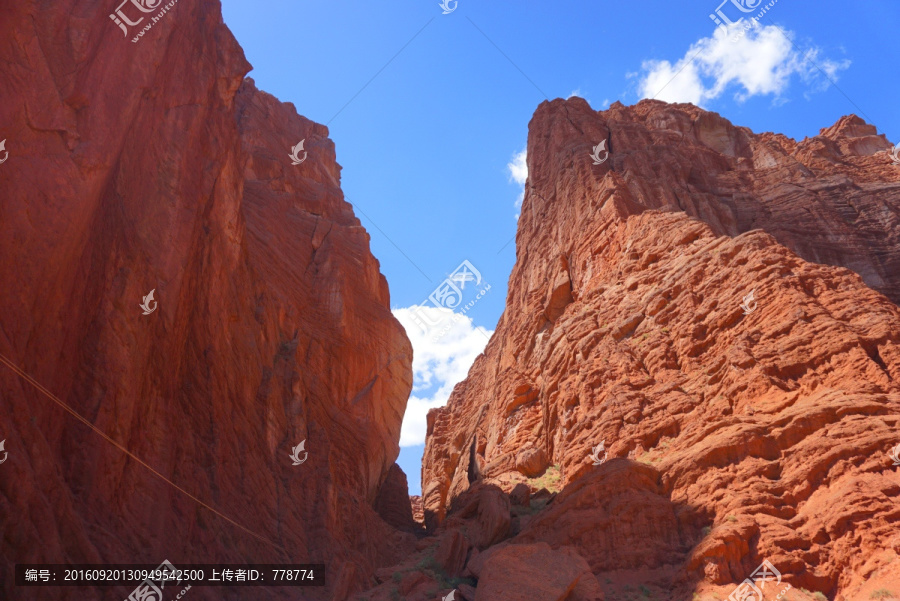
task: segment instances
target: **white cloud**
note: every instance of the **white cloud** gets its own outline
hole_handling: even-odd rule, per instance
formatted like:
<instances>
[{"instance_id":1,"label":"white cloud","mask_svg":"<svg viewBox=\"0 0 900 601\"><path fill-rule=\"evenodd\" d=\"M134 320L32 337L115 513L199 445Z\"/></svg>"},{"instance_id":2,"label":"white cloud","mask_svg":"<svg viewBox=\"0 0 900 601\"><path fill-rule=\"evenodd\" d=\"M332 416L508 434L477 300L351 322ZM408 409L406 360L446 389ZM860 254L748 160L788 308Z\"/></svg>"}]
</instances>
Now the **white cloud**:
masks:
<instances>
[{"instance_id":1,"label":"white cloud","mask_svg":"<svg viewBox=\"0 0 900 601\"><path fill-rule=\"evenodd\" d=\"M720 97L729 89L735 89L735 98L739 103L755 95L773 95L777 98L787 89L792 75L797 74L811 87L820 90L829 85L819 71L819 67L832 79L836 79L838 72L849 67L850 60L838 62L821 57L821 50L816 47L802 54L791 44L792 32L784 32L775 25L762 26L754 22L743 36L743 20L728 29L717 28L712 37L702 38L691 46L683 57L674 64L666 60L651 60L643 62L639 91L641 98L655 98L669 102L689 102L701 106L707 101Z\"/></svg>"},{"instance_id":2,"label":"white cloud","mask_svg":"<svg viewBox=\"0 0 900 601\"><path fill-rule=\"evenodd\" d=\"M510 180L520 185L524 186L528 176L527 157L527 148L515 154L511 162L507 166L510 173Z\"/></svg>"},{"instance_id":3,"label":"white cloud","mask_svg":"<svg viewBox=\"0 0 900 601\"><path fill-rule=\"evenodd\" d=\"M528 173L527 160L527 148L514 155L511 162L507 166L510 176L510 181L515 183L522 187L515 204L517 210L521 208L524 198L525 191L524 187L527 180ZM518 221L519 214L517 213L515 217Z\"/></svg>"},{"instance_id":4,"label":"white cloud","mask_svg":"<svg viewBox=\"0 0 900 601\"><path fill-rule=\"evenodd\" d=\"M414 381L413 393L409 399L401 430L400 447L424 444L427 427L426 416L429 409L445 405L454 386L465 378L473 362L483 351L493 332L474 325L470 317L459 313L453 313L433 307L414 306L394 309L393 313L406 330L413 347L414 355L413 363ZM413 316L414 311L423 312L425 317L431 322L442 321L427 333L418 326ZM447 333L437 338L434 331L443 332L446 327Z\"/></svg>"}]
</instances>

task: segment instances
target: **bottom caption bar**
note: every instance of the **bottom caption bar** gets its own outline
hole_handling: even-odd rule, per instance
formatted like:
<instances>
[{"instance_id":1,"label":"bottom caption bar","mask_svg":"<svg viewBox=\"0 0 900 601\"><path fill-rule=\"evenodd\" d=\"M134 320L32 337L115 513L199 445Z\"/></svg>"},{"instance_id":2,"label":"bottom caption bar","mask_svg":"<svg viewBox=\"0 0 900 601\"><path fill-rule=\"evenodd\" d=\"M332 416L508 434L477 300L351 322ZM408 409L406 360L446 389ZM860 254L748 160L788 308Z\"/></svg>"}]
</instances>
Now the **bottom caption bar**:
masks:
<instances>
[{"instance_id":1,"label":"bottom caption bar","mask_svg":"<svg viewBox=\"0 0 900 601\"><path fill-rule=\"evenodd\" d=\"M325 586L326 566L321 564L184 564L176 567L166 559L161 565L134 564L99 565L93 564L62 565L52 564L15 564L15 586L135 586L138 594L137 599L163 599L162 591L167 588L173 589L186 586L292 586L296 587Z\"/></svg>"}]
</instances>

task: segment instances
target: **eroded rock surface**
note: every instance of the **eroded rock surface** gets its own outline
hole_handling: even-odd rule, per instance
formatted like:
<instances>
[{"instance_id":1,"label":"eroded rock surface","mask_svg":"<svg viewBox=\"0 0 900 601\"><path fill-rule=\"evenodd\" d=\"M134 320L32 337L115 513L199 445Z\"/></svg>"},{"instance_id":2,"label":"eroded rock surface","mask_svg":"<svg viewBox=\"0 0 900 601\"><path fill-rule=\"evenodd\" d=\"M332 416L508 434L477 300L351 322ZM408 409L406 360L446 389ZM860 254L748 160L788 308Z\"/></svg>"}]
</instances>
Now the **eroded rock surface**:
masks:
<instances>
[{"instance_id":1,"label":"eroded rock surface","mask_svg":"<svg viewBox=\"0 0 900 601\"><path fill-rule=\"evenodd\" d=\"M369 237L340 191L340 170L327 129L254 87L243 52L222 22L218 1L179 2L135 44L108 17L113 4L64 0L51 3L7 3L0 21L2 94L0 117L10 155L0 174L0 353L148 466L138 463L5 367L0 367L0 419L9 457L0 476L2 597L12 599L12 563L274 563L327 563L329 587L303 591L314 598L344 597L371 584L375 568L396 561L416 540L387 525L371 507L397 455L400 426L411 384L411 346L391 312L387 284L369 250ZM31 598L84 599L109 594L110 590L30 589ZM238 599L247 591L194 588L191 599ZM297 598L297 589L259 588L254 599ZM304 139L306 160L293 166L288 153ZM138 305L152 289L158 306L146 316ZM304 463L292 466L291 449L305 440Z\"/></svg>"},{"instance_id":2,"label":"eroded rock surface","mask_svg":"<svg viewBox=\"0 0 900 601\"><path fill-rule=\"evenodd\" d=\"M497 486L508 494L525 482L531 495L516 491L507 544L571 548L587 562L607 596L643 587L663 598L692 599L694 594L726 596L766 558L781 571L787 584L844 600L866 598L878 588L899 590L893 541L899 528L900 472L888 456L900 426L900 244L900 171L882 151L891 145L857 117L846 117L817 137L798 143L776 134L757 135L695 107L648 101L595 114L582 99L543 103L529 126L529 173L506 309L488 346L443 409L432 410L423 466L424 520L434 533L461 526L455 517L472 484ZM609 135L611 156L603 165L592 164L590 149ZM595 450L603 440L609 454L597 458Z\"/></svg>"}]
</instances>

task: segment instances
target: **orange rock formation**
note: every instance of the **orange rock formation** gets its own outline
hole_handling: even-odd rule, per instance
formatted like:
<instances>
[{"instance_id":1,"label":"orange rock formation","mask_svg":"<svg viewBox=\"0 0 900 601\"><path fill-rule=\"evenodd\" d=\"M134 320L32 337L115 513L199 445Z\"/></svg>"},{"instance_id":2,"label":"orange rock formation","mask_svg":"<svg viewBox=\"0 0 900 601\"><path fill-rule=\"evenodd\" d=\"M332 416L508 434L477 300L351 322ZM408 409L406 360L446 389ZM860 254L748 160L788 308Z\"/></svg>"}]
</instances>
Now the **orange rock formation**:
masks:
<instances>
[{"instance_id":1,"label":"orange rock formation","mask_svg":"<svg viewBox=\"0 0 900 601\"><path fill-rule=\"evenodd\" d=\"M529 172L506 308L490 344L443 408L431 411L422 478L425 522L439 536L466 523L468 544L480 550L481 529L457 517L459 502L474 485L490 485L526 501L505 515L512 517L501 561L540 554L552 566L551 549L576 554L586 561L608 598L623 598L640 586L665 599L692 599L694 594L727 595L764 560L769 560L791 586L843 600L862 599L878 588L899 589L893 538L898 534L900 475L887 453L900 439L900 311L895 303L900 279L900 172L882 151L891 145L857 117L845 117L818 137L798 143L775 134L755 135L697 107L649 101L594 113L581 98L541 104L529 128ZM484 564L473 596L479 601L503 578ZM598 166L589 156L592 147L608 137L610 158ZM593 451L602 441L609 452L606 462ZM545 487L542 500L527 496Z\"/></svg>"}]
</instances>

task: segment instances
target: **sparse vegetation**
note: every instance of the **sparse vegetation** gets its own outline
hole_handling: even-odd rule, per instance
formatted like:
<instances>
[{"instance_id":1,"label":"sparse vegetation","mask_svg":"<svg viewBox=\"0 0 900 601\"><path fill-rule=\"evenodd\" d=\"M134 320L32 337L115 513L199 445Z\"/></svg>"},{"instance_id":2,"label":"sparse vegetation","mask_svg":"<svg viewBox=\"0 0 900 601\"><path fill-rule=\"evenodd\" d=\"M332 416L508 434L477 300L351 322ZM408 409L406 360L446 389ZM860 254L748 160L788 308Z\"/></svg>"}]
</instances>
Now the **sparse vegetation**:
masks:
<instances>
[{"instance_id":1,"label":"sparse vegetation","mask_svg":"<svg viewBox=\"0 0 900 601\"><path fill-rule=\"evenodd\" d=\"M813 594L813 598L817 601L828 601L827 597L824 593L820 592L816 592Z\"/></svg>"},{"instance_id":2,"label":"sparse vegetation","mask_svg":"<svg viewBox=\"0 0 900 601\"><path fill-rule=\"evenodd\" d=\"M869 599L890 599L894 597L894 593L887 589L882 588L872 592Z\"/></svg>"},{"instance_id":3,"label":"sparse vegetation","mask_svg":"<svg viewBox=\"0 0 900 601\"><path fill-rule=\"evenodd\" d=\"M727 521L731 522L735 522L737 521L737 517L734 515L728 515L726 518Z\"/></svg>"},{"instance_id":4,"label":"sparse vegetation","mask_svg":"<svg viewBox=\"0 0 900 601\"><path fill-rule=\"evenodd\" d=\"M420 571L429 575L437 581L438 589L454 589L464 583L475 587L475 581L470 578L449 577L444 571L433 555L434 550L432 547L416 564L414 570ZM397 576L401 581L406 572L398 572L391 577L398 583ZM408 572L413 570L406 570Z\"/></svg>"},{"instance_id":5,"label":"sparse vegetation","mask_svg":"<svg viewBox=\"0 0 900 601\"><path fill-rule=\"evenodd\" d=\"M559 492L561 488L560 486L561 478L561 469L559 465L550 466L543 475L538 478L531 480L531 484L538 489L544 488L551 492Z\"/></svg>"},{"instance_id":6,"label":"sparse vegetation","mask_svg":"<svg viewBox=\"0 0 900 601\"><path fill-rule=\"evenodd\" d=\"M433 551L429 551L417 562L415 567L417 570L424 571L439 569L439 567L433 555ZM401 580L402 578L402 572L401 574Z\"/></svg>"},{"instance_id":7,"label":"sparse vegetation","mask_svg":"<svg viewBox=\"0 0 900 601\"><path fill-rule=\"evenodd\" d=\"M638 460L639 462L647 464L652 466L656 462L660 461L662 457L652 456L650 452L646 452Z\"/></svg>"},{"instance_id":8,"label":"sparse vegetation","mask_svg":"<svg viewBox=\"0 0 900 601\"><path fill-rule=\"evenodd\" d=\"M438 580L442 588L447 588L454 589L458 588L460 584L465 584L472 587L475 587L477 583L475 579L469 578L450 577L448 578L442 578Z\"/></svg>"},{"instance_id":9,"label":"sparse vegetation","mask_svg":"<svg viewBox=\"0 0 900 601\"><path fill-rule=\"evenodd\" d=\"M702 532L704 537L708 536L711 532L712 528L710 526L706 526L702 528Z\"/></svg>"}]
</instances>

